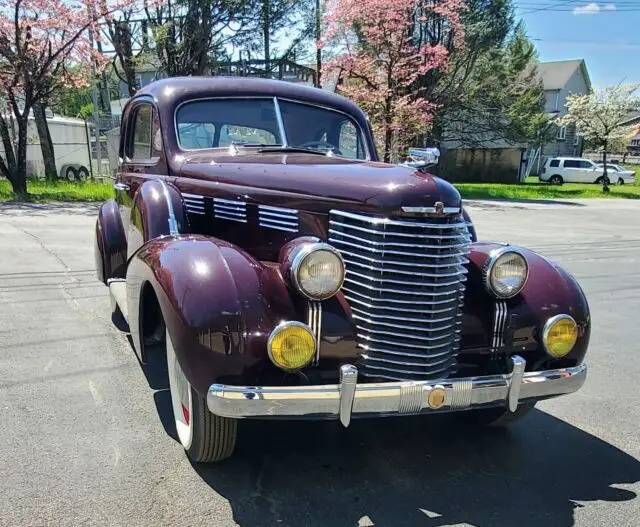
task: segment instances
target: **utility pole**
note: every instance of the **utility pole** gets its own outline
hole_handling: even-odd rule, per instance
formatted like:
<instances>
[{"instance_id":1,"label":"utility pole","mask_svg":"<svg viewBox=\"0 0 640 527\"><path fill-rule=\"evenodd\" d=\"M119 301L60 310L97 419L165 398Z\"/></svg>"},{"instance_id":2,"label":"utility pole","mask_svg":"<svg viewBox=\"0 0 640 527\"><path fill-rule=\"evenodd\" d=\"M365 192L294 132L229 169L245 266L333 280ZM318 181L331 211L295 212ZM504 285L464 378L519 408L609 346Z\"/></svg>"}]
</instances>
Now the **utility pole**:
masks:
<instances>
[{"instance_id":1,"label":"utility pole","mask_svg":"<svg viewBox=\"0 0 640 527\"><path fill-rule=\"evenodd\" d=\"M322 18L321 9L321 0L316 0L315 14L316 14L315 34L316 46L316 80L315 84L319 89L321 86L321 80L322 58L322 51L318 44L322 36L321 31Z\"/></svg>"}]
</instances>

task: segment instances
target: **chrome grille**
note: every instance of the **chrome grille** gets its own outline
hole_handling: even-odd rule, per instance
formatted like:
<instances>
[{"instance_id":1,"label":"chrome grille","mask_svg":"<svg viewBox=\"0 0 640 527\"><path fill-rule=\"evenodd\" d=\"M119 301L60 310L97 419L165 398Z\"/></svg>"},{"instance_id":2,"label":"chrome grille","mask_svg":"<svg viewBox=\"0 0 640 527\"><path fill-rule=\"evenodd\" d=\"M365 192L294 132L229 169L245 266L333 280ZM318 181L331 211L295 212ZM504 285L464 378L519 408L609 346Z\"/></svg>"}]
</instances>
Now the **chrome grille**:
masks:
<instances>
[{"instance_id":1,"label":"chrome grille","mask_svg":"<svg viewBox=\"0 0 640 527\"><path fill-rule=\"evenodd\" d=\"M399 380L421 380L447 377L455 367L455 359L459 347L463 297L465 288L470 238L467 226L458 214L448 217L387 219L333 210L330 214L329 242L342 253L347 269L343 291L350 304L357 329L357 342L362 351L360 368L362 373L371 377Z\"/></svg>"}]
</instances>

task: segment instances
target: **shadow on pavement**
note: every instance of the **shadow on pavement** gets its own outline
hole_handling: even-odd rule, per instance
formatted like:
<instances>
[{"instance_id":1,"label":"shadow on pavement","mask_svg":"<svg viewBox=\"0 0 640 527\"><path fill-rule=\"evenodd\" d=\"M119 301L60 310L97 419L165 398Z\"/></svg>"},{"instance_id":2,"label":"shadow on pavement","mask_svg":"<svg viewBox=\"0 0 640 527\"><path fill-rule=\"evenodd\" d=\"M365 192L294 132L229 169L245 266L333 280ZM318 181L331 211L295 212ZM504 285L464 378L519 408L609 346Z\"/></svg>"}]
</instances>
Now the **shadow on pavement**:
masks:
<instances>
[{"instance_id":1,"label":"shadow on pavement","mask_svg":"<svg viewBox=\"0 0 640 527\"><path fill-rule=\"evenodd\" d=\"M347 431L336 422L244 421L240 422L238 447L233 458L215 465L194 464L195 469L206 483L230 502L235 522L242 526L326 526L359 525L392 526L469 524L476 526L573 526L573 511L583 501L623 501L635 499L636 493L613 486L640 481L640 461L599 439L541 411L534 411L523 421L509 430L465 428L451 416L396 418L354 421Z\"/></svg>"}]
</instances>

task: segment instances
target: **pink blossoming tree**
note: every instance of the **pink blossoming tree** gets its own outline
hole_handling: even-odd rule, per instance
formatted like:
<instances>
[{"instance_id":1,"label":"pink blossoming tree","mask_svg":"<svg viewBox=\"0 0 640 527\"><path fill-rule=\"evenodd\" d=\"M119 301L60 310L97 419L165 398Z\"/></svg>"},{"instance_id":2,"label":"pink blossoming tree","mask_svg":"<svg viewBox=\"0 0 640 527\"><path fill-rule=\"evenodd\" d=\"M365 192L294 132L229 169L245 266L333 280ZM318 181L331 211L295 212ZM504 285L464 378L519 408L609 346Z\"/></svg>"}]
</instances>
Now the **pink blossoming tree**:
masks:
<instances>
[{"instance_id":1,"label":"pink blossoming tree","mask_svg":"<svg viewBox=\"0 0 640 527\"><path fill-rule=\"evenodd\" d=\"M437 71L446 71L449 53L444 43L458 47L464 46L464 35L459 16L464 6L464 0L329 0L325 17L326 31L321 46L330 46L338 55L325 66L325 71L336 70L340 72L340 91L360 105L367 113L378 142L382 146L384 162L388 162L407 146L413 137L424 132L432 121L435 107L424 96L418 87L421 79ZM438 39L424 37L433 33L424 30L428 24L438 24L442 29Z\"/></svg>"},{"instance_id":2,"label":"pink blossoming tree","mask_svg":"<svg viewBox=\"0 0 640 527\"><path fill-rule=\"evenodd\" d=\"M0 173L9 180L16 195L25 198L27 191L27 175L26 160L28 115L35 105L44 100L62 84L81 86L86 85L92 80L94 73L105 65L106 59L94 47L93 43L99 34L98 25L100 20L124 4L109 3L105 0L0 0L0 102L0 137L2 141L3 151L0 155Z\"/></svg>"}]
</instances>

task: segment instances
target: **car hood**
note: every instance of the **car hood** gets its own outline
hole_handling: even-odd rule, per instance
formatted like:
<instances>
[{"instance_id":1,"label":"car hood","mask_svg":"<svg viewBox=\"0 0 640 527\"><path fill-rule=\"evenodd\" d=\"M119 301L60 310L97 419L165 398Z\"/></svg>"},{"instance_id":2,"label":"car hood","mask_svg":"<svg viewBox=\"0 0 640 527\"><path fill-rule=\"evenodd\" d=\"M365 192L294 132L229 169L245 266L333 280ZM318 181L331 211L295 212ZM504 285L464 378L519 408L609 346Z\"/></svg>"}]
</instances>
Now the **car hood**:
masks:
<instances>
[{"instance_id":1,"label":"car hood","mask_svg":"<svg viewBox=\"0 0 640 527\"><path fill-rule=\"evenodd\" d=\"M302 153L243 153L233 156L210 151L184 155L178 171L178 185L183 192L210 195L230 195L243 196L259 203L290 207L308 211L325 212L333 208L348 208L352 210L391 214L403 214L402 207L419 206L431 206L440 201L446 207L459 207L461 203L460 195L454 187L442 179L409 168L375 162L354 161L341 158Z\"/></svg>"}]
</instances>

